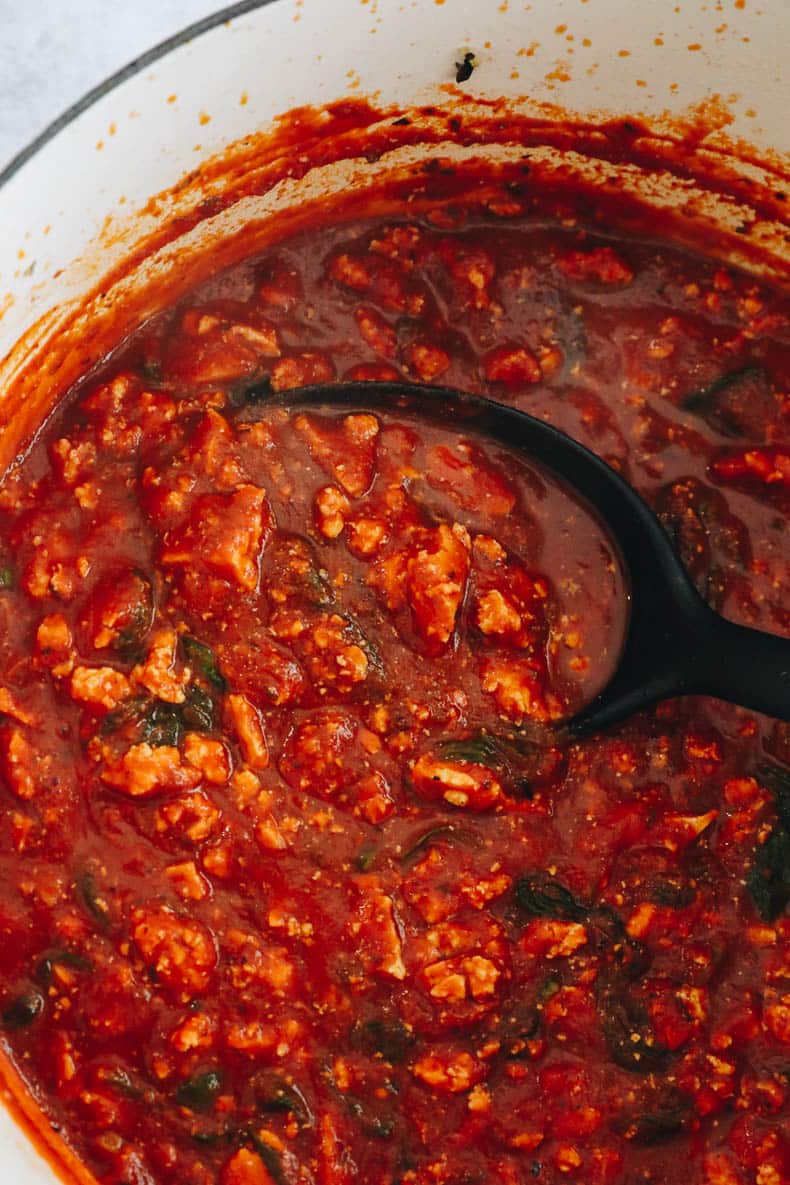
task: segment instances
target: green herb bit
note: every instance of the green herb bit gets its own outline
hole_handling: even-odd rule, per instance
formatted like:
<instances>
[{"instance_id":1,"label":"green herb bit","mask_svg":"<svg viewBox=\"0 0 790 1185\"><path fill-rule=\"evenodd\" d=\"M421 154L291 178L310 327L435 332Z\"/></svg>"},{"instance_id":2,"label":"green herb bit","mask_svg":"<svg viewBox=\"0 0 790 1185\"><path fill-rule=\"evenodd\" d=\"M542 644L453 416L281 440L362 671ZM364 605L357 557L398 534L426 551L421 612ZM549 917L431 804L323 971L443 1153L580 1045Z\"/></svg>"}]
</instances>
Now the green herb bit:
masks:
<instances>
[{"instance_id":1,"label":"green herb bit","mask_svg":"<svg viewBox=\"0 0 790 1185\"><path fill-rule=\"evenodd\" d=\"M0 567L0 590L8 590L14 587L14 570L9 566Z\"/></svg>"},{"instance_id":2,"label":"green herb bit","mask_svg":"<svg viewBox=\"0 0 790 1185\"><path fill-rule=\"evenodd\" d=\"M564 358L564 373L574 373L573 368L586 362L589 353L587 328L584 317L576 307L565 307L559 309L560 329L557 340L562 347Z\"/></svg>"},{"instance_id":3,"label":"green herb bit","mask_svg":"<svg viewBox=\"0 0 790 1185\"><path fill-rule=\"evenodd\" d=\"M679 1103L675 1106L658 1107L653 1110L624 1115L619 1118L616 1124L617 1129L621 1131L636 1144L650 1146L660 1143L677 1135L686 1125L689 1113L688 1104Z\"/></svg>"},{"instance_id":4,"label":"green herb bit","mask_svg":"<svg viewBox=\"0 0 790 1185\"><path fill-rule=\"evenodd\" d=\"M709 384L687 395L681 402L681 408L699 416L715 430L726 436L739 437L754 437L755 433L764 438L763 430L773 396L770 377L762 367L748 366L721 376Z\"/></svg>"},{"instance_id":5,"label":"green herb bit","mask_svg":"<svg viewBox=\"0 0 790 1185\"><path fill-rule=\"evenodd\" d=\"M97 922L102 930L106 930L109 924L109 908L97 885L94 875L89 871L80 876L77 882L78 893L88 911Z\"/></svg>"},{"instance_id":6,"label":"green herb bit","mask_svg":"<svg viewBox=\"0 0 790 1185\"><path fill-rule=\"evenodd\" d=\"M548 977L541 986L538 993L538 1000L542 1003L554 996L561 989L561 984L559 980L553 977Z\"/></svg>"},{"instance_id":7,"label":"green herb bit","mask_svg":"<svg viewBox=\"0 0 790 1185\"><path fill-rule=\"evenodd\" d=\"M78 953L67 950L53 952L43 957L38 964L36 971L36 978L46 986L50 985L53 978L54 969L57 965L68 967L81 973L86 973L93 970L93 965L88 959Z\"/></svg>"},{"instance_id":8,"label":"green herb bit","mask_svg":"<svg viewBox=\"0 0 790 1185\"><path fill-rule=\"evenodd\" d=\"M190 1132L191 1139L200 1145L209 1147L231 1142L239 1138L239 1134L238 1130L230 1127L215 1129L216 1130L206 1129L194 1130Z\"/></svg>"},{"instance_id":9,"label":"green herb bit","mask_svg":"<svg viewBox=\"0 0 790 1185\"><path fill-rule=\"evenodd\" d=\"M40 1016L44 1009L45 1002L43 997L38 991L31 989L24 992L14 999L2 1012L2 1023L4 1028L8 1030L17 1030L28 1027Z\"/></svg>"},{"instance_id":10,"label":"green herb bit","mask_svg":"<svg viewBox=\"0 0 790 1185\"><path fill-rule=\"evenodd\" d=\"M211 1070L195 1076L181 1084L176 1093L175 1097L178 1104L196 1112L206 1110L212 1105L222 1088L222 1076L217 1070Z\"/></svg>"},{"instance_id":11,"label":"green herb bit","mask_svg":"<svg viewBox=\"0 0 790 1185\"><path fill-rule=\"evenodd\" d=\"M343 617L346 632L356 645L358 645L365 655L371 672L381 678L385 675L385 666L379 649L366 635L354 617L344 612Z\"/></svg>"},{"instance_id":12,"label":"green herb bit","mask_svg":"<svg viewBox=\"0 0 790 1185\"><path fill-rule=\"evenodd\" d=\"M147 359L140 364L140 375L144 382L153 384L158 383L161 379L161 363L156 359Z\"/></svg>"},{"instance_id":13,"label":"green herb bit","mask_svg":"<svg viewBox=\"0 0 790 1185\"><path fill-rule=\"evenodd\" d=\"M344 1093L343 1099L352 1114L359 1120L362 1130L366 1136L381 1139L390 1139L395 1129L395 1122L390 1118L386 1118L378 1114L368 1103Z\"/></svg>"},{"instance_id":14,"label":"green herb bit","mask_svg":"<svg viewBox=\"0 0 790 1185\"><path fill-rule=\"evenodd\" d=\"M399 1018L382 1018L371 1019L357 1025L353 1031L352 1040L355 1045L369 1056L379 1056L385 1061L393 1065L401 1063L405 1059L415 1042L413 1034Z\"/></svg>"},{"instance_id":15,"label":"green herb bit","mask_svg":"<svg viewBox=\"0 0 790 1185\"><path fill-rule=\"evenodd\" d=\"M127 1071L119 1067L103 1071L100 1076L105 1083L124 1097L134 1101L143 1098L143 1092L134 1082Z\"/></svg>"},{"instance_id":16,"label":"green herb bit","mask_svg":"<svg viewBox=\"0 0 790 1185\"><path fill-rule=\"evenodd\" d=\"M501 767L505 760L501 745L492 737L488 735L482 735L466 739L444 742L438 746L438 754L444 760L467 762L481 765L491 768Z\"/></svg>"},{"instance_id":17,"label":"green herb bit","mask_svg":"<svg viewBox=\"0 0 790 1185\"><path fill-rule=\"evenodd\" d=\"M196 666L203 675L214 687L223 692L227 690L227 682L219 670L216 657L211 648L192 636L187 634L182 636L181 641L187 659Z\"/></svg>"},{"instance_id":18,"label":"green herb bit","mask_svg":"<svg viewBox=\"0 0 790 1185\"><path fill-rule=\"evenodd\" d=\"M559 882L545 875L525 875L517 881L515 891L518 904L525 912L534 915L569 921L580 922L587 918L589 911L568 889Z\"/></svg>"},{"instance_id":19,"label":"green herb bit","mask_svg":"<svg viewBox=\"0 0 790 1185\"><path fill-rule=\"evenodd\" d=\"M264 1075L257 1083L255 1093L257 1104L261 1111L273 1113L292 1113L302 1125L312 1127L314 1123L314 1117L305 1097L297 1085L288 1082L275 1073Z\"/></svg>"},{"instance_id":20,"label":"green herb bit","mask_svg":"<svg viewBox=\"0 0 790 1185\"><path fill-rule=\"evenodd\" d=\"M401 864L406 866L415 862L424 850L441 840L458 843L468 846L477 846L480 841L479 836L469 830L448 824L442 824L431 828L421 835L401 856Z\"/></svg>"},{"instance_id":21,"label":"green herb bit","mask_svg":"<svg viewBox=\"0 0 790 1185\"><path fill-rule=\"evenodd\" d=\"M301 592L317 609L327 609L335 605L336 598L335 593L325 569L321 568L315 555L315 551L311 548L306 562L301 589L296 588L292 591Z\"/></svg>"},{"instance_id":22,"label":"green herb bit","mask_svg":"<svg viewBox=\"0 0 790 1185\"><path fill-rule=\"evenodd\" d=\"M705 409L718 394L746 380L764 379L765 375L763 369L759 367L749 366L724 374L706 385L693 391L683 398L680 405L684 410L695 411Z\"/></svg>"},{"instance_id":23,"label":"green herb bit","mask_svg":"<svg viewBox=\"0 0 790 1185\"><path fill-rule=\"evenodd\" d=\"M697 894L696 889L691 885L684 882L681 877L668 876L657 876L648 880L646 896L649 901L655 904L675 909L683 909L695 901Z\"/></svg>"},{"instance_id":24,"label":"green herb bit","mask_svg":"<svg viewBox=\"0 0 790 1185\"><path fill-rule=\"evenodd\" d=\"M361 846L354 859L354 863L357 869L361 872L366 872L370 870L374 863L379 852L379 846L373 843L366 843Z\"/></svg>"}]
</instances>

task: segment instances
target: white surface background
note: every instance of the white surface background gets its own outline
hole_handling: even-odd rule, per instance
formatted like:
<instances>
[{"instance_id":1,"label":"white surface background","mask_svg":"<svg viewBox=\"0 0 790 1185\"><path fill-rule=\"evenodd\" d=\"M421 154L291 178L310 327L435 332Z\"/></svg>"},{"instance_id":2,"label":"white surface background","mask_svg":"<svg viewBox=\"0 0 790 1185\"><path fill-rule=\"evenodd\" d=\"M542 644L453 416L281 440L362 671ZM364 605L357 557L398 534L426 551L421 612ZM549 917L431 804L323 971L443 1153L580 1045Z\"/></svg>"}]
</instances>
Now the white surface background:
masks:
<instances>
[{"instance_id":1,"label":"white surface background","mask_svg":"<svg viewBox=\"0 0 790 1185\"><path fill-rule=\"evenodd\" d=\"M225 6L229 0L111 0L0 0L0 171L13 156L84 93L137 56L188 25Z\"/></svg>"}]
</instances>

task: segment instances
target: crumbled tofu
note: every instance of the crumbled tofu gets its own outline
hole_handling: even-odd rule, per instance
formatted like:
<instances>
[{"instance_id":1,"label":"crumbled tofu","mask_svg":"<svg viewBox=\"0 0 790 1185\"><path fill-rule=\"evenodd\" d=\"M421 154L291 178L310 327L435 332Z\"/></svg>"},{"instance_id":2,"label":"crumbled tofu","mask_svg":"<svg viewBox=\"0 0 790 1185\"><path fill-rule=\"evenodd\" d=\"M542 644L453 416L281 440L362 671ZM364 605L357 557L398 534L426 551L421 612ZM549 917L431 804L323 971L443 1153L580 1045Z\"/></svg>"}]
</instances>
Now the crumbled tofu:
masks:
<instances>
[{"instance_id":1,"label":"crumbled tofu","mask_svg":"<svg viewBox=\"0 0 790 1185\"><path fill-rule=\"evenodd\" d=\"M183 744L184 756L188 762L198 770L206 782L222 786L228 781L230 774L230 764L228 752L222 741L208 738L199 733L190 732L186 734Z\"/></svg>"},{"instance_id":2,"label":"crumbled tofu","mask_svg":"<svg viewBox=\"0 0 790 1185\"><path fill-rule=\"evenodd\" d=\"M185 698L185 688L191 675L189 668L177 669L177 635L172 628L162 628L153 633L145 661L134 668L131 677L155 697L166 702L178 704L183 703Z\"/></svg>"},{"instance_id":3,"label":"crumbled tofu","mask_svg":"<svg viewBox=\"0 0 790 1185\"><path fill-rule=\"evenodd\" d=\"M164 907L150 909L136 908L132 915L132 938L142 957L155 971L160 981L185 999L208 989L216 963L216 950L211 936L201 924L179 915Z\"/></svg>"},{"instance_id":4,"label":"crumbled tofu","mask_svg":"<svg viewBox=\"0 0 790 1185\"><path fill-rule=\"evenodd\" d=\"M205 878L198 870L193 861L185 861L178 864L170 865L165 871L166 875L176 892L185 900L199 901L204 899L209 893L209 885Z\"/></svg>"},{"instance_id":5,"label":"crumbled tofu","mask_svg":"<svg viewBox=\"0 0 790 1185\"><path fill-rule=\"evenodd\" d=\"M227 704L240 745L245 762L253 769L265 769L269 762L269 755L260 715L256 707L243 694L230 694L227 698Z\"/></svg>"},{"instance_id":6,"label":"crumbled tofu","mask_svg":"<svg viewBox=\"0 0 790 1185\"><path fill-rule=\"evenodd\" d=\"M195 788L200 780L200 773L190 764L184 764L178 749L172 746L152 746L147 743L139 743L130 747L120 760L106 766L101 772L101 778L107 784L133 797L145 797L164 791L173 791Z\"/></svg>"},{"instance_id":7,"label":"crumbled tofu","mask_svg":"<svg viewBox=\"0 0 790 1185\"><path fill-rule=\"evenodd\" d=\"M461 1052L453 1056L426 1055L417 1060L412 1068L412 1074L434 1089L444 1092L457 1093L468 1090L480 1080L480 1067L472 1055L466 1052Z\"/></svg>"},{"instance_id":8,"label":"crumbled tofu","mask_svg":"<svg viewBox=\"0 0 790 1185\"><path fill-rule=\"evenodd\" d=\"M111 711L132 694L128 678L121 672L109 667L92 667L76 666L71 677L71 694L74 699L95 709Z\"/></svg>"}]
</instances>

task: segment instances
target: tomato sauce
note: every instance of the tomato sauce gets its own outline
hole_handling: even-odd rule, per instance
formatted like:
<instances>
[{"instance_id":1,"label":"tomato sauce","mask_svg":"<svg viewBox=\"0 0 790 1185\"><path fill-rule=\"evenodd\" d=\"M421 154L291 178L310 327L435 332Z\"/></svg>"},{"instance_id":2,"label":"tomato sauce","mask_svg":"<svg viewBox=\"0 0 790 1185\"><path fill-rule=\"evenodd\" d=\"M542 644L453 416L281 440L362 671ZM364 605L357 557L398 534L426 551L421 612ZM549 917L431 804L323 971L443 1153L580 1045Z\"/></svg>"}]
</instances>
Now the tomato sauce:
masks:
<instances>
[{"instance_id":1,"label":"tomato sauce","mask_svg":"<svg viewBox=\"0 0 790 1185\"><path fill-rule=\"evenodd\" d=\"M614 667L626 614L622 573L601 524L537 466L455 424L431 421L410 407L375 411L272 405L267 394L340 378L441 383L511 403L568 431L616 467L655 506L703 595L731 619L789 634L790 304L746 275L662 244L529 217L504 193L494 202L314 228L214 278L142 328L66 399L0 490L0 934L0 1016L5 1046L51 1122L105 1185L471 1185L486 1182L603 1185L782 1185L790 1173L790 731L775 722L703 697L668 702L599 736L571 742L552 726L592 696Z\"/></svg>"}]
</instances>

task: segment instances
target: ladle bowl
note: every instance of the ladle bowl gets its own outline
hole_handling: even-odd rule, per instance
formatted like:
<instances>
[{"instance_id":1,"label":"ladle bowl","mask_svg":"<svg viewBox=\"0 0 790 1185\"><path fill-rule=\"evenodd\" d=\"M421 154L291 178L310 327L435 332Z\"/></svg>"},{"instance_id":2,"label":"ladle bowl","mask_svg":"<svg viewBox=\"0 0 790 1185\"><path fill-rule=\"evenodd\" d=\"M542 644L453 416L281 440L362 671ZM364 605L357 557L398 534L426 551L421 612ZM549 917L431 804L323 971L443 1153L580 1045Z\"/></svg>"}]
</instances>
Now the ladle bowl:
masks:
<instances>
[{"instance_id":1,"label":"ladle bowl","mask_svg":"<svg viewBox=\"0 0 790 1185\"><path fill-rule=\"evenodd\" d=\"M521 454L543 467L598 516L620 554L627 586L627 624L619 661L606 685L593 700L563 724L575 736L598 731L662 700L690 694L709 695L790 722L790 640L733 623L712 610L695 589L663 525L639 494L609 465L562 431L513 407L453 389L400 382L345 382L310 386L274 393L265 381L246 390L246 398L257 403L322 410L400 410L453 424Z\"/></svg>"}]
</instances>

